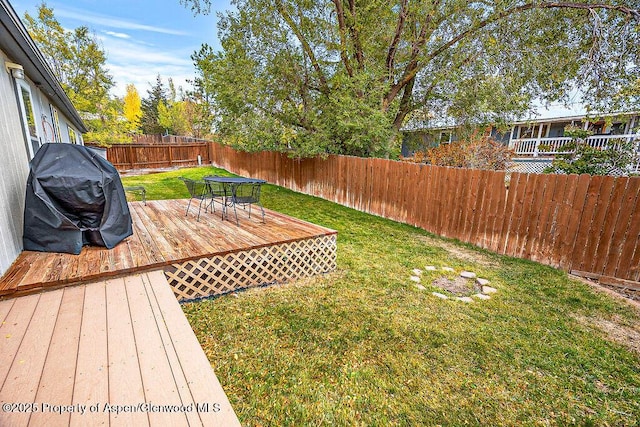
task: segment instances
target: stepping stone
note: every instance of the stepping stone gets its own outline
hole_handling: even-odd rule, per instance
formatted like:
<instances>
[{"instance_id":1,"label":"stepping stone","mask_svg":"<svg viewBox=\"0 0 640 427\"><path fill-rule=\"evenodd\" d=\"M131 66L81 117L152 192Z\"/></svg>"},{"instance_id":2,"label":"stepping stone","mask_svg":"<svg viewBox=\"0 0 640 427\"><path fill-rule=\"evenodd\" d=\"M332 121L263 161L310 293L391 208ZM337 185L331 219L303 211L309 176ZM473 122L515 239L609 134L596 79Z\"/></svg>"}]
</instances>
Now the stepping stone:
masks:
<instances>
[{"instance_id":1,"label":"stepping stone","mask_svg":"<svg viewBox=\"0 0 640 427\"><path fill-rule=\"evenodd\" d=\"M482 294L478 293L480 294L475 294L474 297L475 297L482 300L489 300L491 297L488 295Z\"/></svg>"},{"instance_id":2,"label":"stepping stone","mask_svg":"<svg viewBox=\"0 0 640 427\"><path fill-rule=\"evenodd\" d=\"M410 279L411 280L417 283L419 283L421 281L420 277L416 276L411 276Z\"/></svg>"},{"instance_id":3,"label":"stepping stone","mask_svg":"<svg viewBox=\"0 0 640 427\"><path fill-rule=\"evenodd\" d=\"M450 272L454 272L455 270L453 268L449 267L442 267L442 270L445 271Z\"/></svg>"},{"instance_id":4,"label":"stepping stone","mask_svg":"<svg viewBox=\"0 0 640 427\"><path fill-rule=\"evenodd\" d=\"M475 282L481 286L484 286L489 284L490 283L489 280L481 278L477 278Z\"/></svg>"},{"instance_id":5,"label":"stepping stone","mask_svg":"<svg viewBox=\"0 0 640 427\"><path fill-rule=\"evenodd\" d=\"M457 297L456 299L457 301L461 301L467 303L472 303L473 301L474 300L470 297Z\"/></svg>"},{"instance_id":6,"label":"stepping stone","mask_svg":"<svg viewBox=\"0 0 640 427\"><path fill-rule=\"evenodd\" d=\"M426 266L425 269L427 271L435 271L437 270L435 266Z\"/></svg>"},{"instance_id":7,"label":"stepping stone","mask_svg":"<svg viewBox=\"0 0 640 427\"><path fill-rule=\"evenodd\" d=\"M460 273L460 276L467 279L472 279L476 278L476 274L472 272L464 271Z\"/></svg>"},{"instance_id":8,"label":"stepping stone","mask_svg":"<svg viewBox=\"0 0 640 427\"><path fill-rule=\"evenodd\" d=\"M414 275L418 276L422 274L422 270L418 269L413 269L412 271Z\"/></svg>"},{"instance_id":9,"label":"stepping stone","mask_svg":"<svg viewBox=\"0 0 640 427\"><path fill-rule=\"evenodd\" d=\"M450 298L446 295L436 292L432 292L432 296L433 295L439 298L444 299L448 299Z\"/></svg>"},{"instance_id":10,"label":"stepping stone","mask_svg":"<svg viewBox=\"0 0 640 427\"><path fill-rule=\"evenodd\" d=\"M419 284L417 284L416 287L420 290L426 290L426 289L423 285Z\"/></svg>"},{"instance_id":11,"label":"stepping stone","mask_svg":"<svg viewBox=\"0 0 640 427\"><path fill-rule=\"evenodd\" d=\"M489 286L482 286L482 293L486 294L490 294L498 292L496 291L498 290L494 288Z\"/></svg>"}]
</instances>

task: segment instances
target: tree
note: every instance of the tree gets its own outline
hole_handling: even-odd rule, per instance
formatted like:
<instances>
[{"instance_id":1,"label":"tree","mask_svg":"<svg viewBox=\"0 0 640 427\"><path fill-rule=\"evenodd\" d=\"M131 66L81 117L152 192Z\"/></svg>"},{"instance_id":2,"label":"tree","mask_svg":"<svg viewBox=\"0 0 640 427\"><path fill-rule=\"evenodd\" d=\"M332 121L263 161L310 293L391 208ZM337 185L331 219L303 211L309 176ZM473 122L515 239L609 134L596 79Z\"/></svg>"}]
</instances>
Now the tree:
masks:
<instances>
[{"instance_id":1,"label":"tree","mask_svg":"<svg viewBox=\"0 0 640 427\"><path fill-rule=\"evenodd\" d=\"M196 138L207 139L211 139L213 136L213 131L214 115L210 103L206 101L202 95L196 91L188 92L184 102L184 112L189 134Z\"/></svg>"},{"instance_id":2,"label":"tree","mask_svg":"<svg viewBox=\"0 0 640 427\"><path fill-rule=\"evenodd\" d=\"M140 122L142 114L141 105L141 99L135 85L131 84L127 84L126 89L126 93L123 100L123 112L124 116L127 120L129 132L137 132L140 127Z\"/></svg>"},{"instance_id":3,"label":"tree","mask_svg":"<svg viewBox=\"0 0 640 427\"><path fill-rule=\"evenodd\" d=\"M128 122L122 120L124 102L118 98L109 98L106 104L101 107L101 113L97 116L90 116L83 118L89 130L84 136L84 141L94 143L103 146L108 146L115 143L131 142L131 138L128 133Z\"/></svg>"},{"instance_id":4,"label":"tree","mask_svg":"<svg viewBox=\"0 0 640 427\"><path fill-rule=\"evenodd\" d=\"M186 119L184 96L180 88L180 94L179 96L171 78L169 78L169 95L165 101L158 102L158 122L160 126L164 128L166 132L175 135L186 135L188 132L187 117Z\"/></svg>"},{"instance_id":5,"label":"tree","mask_svg":"<svg viewBox=\"0 0 640 427\"><path fill-rule=\"evenodd\" d=\"M141 122L141 127L144 134L158 134L163 133L165 129L159 124L159 104L167 102L166 90L163 83L160 75L158 73L156 80L156 84L152 86L150 90L147 90L147 97L141 100L141 106L142 113Z\"/></svg>"},{"instance_id":6,"label":"tree","mask_svg":"<svg viewBox=\"0 0 640 427\"><path fill-rule=\"evenodd\" d=\"M44 56L46 61L56 77L62 83L65 79L65 75L67 67L67 63L71 57L71 50L68 41L68 34L54 16L53 9L46 6L44 2L38 6L36 18L25 12L24 18L25 25L31 38L35 41Z\"/></svg>"},{"instance_id":7,"label":"tree","mask_svg":"<svg viewBox=\"0 0 640 427\"><path fill-rule=\"evenodd\" d=\"M106 68L106 54L100 45L95 36L91 34L88 28L83 26L67 32L55 18L53 9L48 7L43 1L38 8L38 14L37 18L25 13L25 21L28 32L37 44L55 75L77 110L84 113L102 114L109 102L109 90L113 87L114 83Z\"/></svg>"},{"instance_id":8,"label":"tree","mask_svg":"<svg viewBox=\"0 0 640 427\"><path fill-rule=\"evenodd\" d=\"M508 121L527 110L534 99L567 100L570 87L582 89L591 108L622 107L632 101L622 90L640 77L638 0L604 0L598 3L508 0L497 2L454 0L365 0L335 0L320 2L304 0L233 0L236 10L222 15L218 25L223 51L218 53L206 44L193 57L199 80L213 100L219 117L218 132L247 149L278 149L299 156L334 153L376 156L392 156L399 148L398 130L409 121L432 115L480 124ZM207 13L210 0L180 0L196 12Z\"/></svg>"}]
</instances>

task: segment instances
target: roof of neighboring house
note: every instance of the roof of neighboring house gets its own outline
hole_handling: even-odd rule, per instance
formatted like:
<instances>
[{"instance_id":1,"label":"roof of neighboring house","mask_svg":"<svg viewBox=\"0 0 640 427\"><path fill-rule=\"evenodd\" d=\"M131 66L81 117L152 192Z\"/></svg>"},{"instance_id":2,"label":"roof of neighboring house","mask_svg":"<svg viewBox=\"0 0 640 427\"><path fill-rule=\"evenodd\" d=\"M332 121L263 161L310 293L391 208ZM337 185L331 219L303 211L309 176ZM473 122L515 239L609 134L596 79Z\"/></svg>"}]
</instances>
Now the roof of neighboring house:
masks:
<instances>
[{"instance_id":1,"label":"roof of neighboring house","mask_svg":"<svg viewBox=\"0 0 640 427\"><path fill-rule=\"evenodd\" d=\"M23 66L25 73L34 84L49 98L50 102L58 108L80 132L87 132L87 128L48 65L44 57L30 36L16 12L7 0L0 0L0 27L3 31L0 40L0 48L11 60Z\"/></svg>"},{"instance_id":2,"label":"roof of neighboring house","mask_svg":"<svg viewBox=\"0 0 640 427\"><path fill-rule=\"evenodd\" d=\"M640 116L640 111L630 111L626 112L604 113L595 113L575 115L554 116L542 117L533 117L528 119L524 119L511 122L511 125L515 126L520 125L526 125L538 123L562 123L574 121L580 121L584 119L590 119L591 121L595 121L595 119L603 119L607 117L625 117ZM406 130L411 132L416 131L431 131L435 132L440 131L449 131L456 128L456 125L442 125L438 124L433 126Z\"/></svg>"},{"instance_id":3,"label":"roof of neighboring house","mask_svg":"<svg viewBox=\"0 0 640 427\"><path fill-rule=\"evenodd\" d=\"M579 121L585 119L601 119L607 117L616 117L629 116L639 115L640 113L632 111L632 112L601 113L593 113L577 115L564 116L560 116L541 118L533 118L526 120L522 120L513 122L514 125L534 123L547 122L562 122Z\"/></svg>"}]
</instances>

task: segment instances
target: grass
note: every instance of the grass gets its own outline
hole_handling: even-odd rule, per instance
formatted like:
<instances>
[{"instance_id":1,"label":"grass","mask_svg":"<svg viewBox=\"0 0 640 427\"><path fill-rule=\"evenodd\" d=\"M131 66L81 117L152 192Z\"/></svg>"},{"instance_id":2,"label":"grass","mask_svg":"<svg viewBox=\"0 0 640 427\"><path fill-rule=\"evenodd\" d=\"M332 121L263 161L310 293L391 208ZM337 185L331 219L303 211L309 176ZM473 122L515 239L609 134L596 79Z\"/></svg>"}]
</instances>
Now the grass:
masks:
<instances>
[{"instance_id":1,"label":"grass","mask_svg":"<svg viewBox=\"0 0 640 427\"><path fill-rule=\"evenodd\" d=\"M640 331L640 316L633 308L568 277L564 272L532 262L501 256L463 244L439 238L419 229L362 213L323 200L269 185L263 189L265 207L338 230L338 270L331 274L286 285L247 291L182 307L243 425L358 425L369 426L408 425L558 425L631 426L640 424L640 356L596 326L601 319L632 331ZM451 266L457 271L470 270L489 280L498 291L490 300L469 304L432 297L429 282L442 274L423 272L422 282L428 291L420 291L409 279L412 270L426 265ZM149 198L187 197L185 187L175 178L180 175L193 177L226 172L211 168L197 168L123 179L126 185L146 185Z\"/></svg>"}]
</instances>

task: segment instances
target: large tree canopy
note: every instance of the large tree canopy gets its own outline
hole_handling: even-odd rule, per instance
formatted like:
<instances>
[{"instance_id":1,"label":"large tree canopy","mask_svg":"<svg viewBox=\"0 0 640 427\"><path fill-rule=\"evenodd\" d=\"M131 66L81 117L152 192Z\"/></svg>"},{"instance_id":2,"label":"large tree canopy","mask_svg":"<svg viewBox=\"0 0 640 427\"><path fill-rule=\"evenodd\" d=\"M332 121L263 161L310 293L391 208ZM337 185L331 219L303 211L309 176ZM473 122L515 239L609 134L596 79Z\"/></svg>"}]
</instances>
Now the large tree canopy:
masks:
<instances>
[{"instance_id":1,"label":"large tree canopy","mask_svg":"<svg viewBox=\"0 0 640 427\"><path fill-rule=\"evenodd\" d=\"M114 85L113 77L108 73L106 66L106 54L96 38L87 27L82 26L70 31L64 29L54 16L54 10L43 2L37 7L37 17L25 13L25 21L28 32L37 44L55 75L77 110L84 113L98 114L102 115L110 102L109 91Z\"/></svg>"},{"instance_id":2,"label":"large tree canopy","mask_svg":"<svg viewBox=\"0 0 640 427\"><path fill-rule=\"evenodd\" d=\"M434 0L232 0L236 10L220 16L219 29L223 52L216 52L206 44L193 57L198 72L197 83L209 93L217 108L219 133L247 149L277 149L301 156L335 153L385 157L396 151L398 130L412 120L449 117L461 122L486 123L507 120L528 110L536 98L549 101L566 100L571 89L580 89L592 109L617 110L638 102L637 89L640 76L640 0L618 0L561 2L508 0L498 1ZM198 12L207 12L209 0L180 0Z\"/></svg>"}]
</instances>

